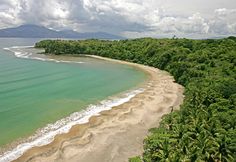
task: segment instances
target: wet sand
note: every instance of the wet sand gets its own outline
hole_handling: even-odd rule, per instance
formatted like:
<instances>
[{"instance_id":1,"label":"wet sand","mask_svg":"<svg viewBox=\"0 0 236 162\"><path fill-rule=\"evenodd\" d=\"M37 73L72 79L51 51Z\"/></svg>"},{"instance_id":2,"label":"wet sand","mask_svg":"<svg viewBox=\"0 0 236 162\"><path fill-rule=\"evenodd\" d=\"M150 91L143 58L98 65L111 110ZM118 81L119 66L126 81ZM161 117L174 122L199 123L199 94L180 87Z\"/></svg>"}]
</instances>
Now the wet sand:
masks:
<instances>
[{"instance_id":1,"label":"wet sand","mask_svg":"<svg viewBox=\"0 0 236 162\"><path fill-rule=\"evenodd\" d=\"M101 112L101 115L91 117L88 123L84 124L76 125L66 134L57 135L52 143L39 147L35 147L25 152L22 156L15 160L21 162L27 161L34 162L50 162L54 161L59 162L123 162L128 161L128 158L142 154L143 150L143 140L148 135L148 131L150 128L157 127L163 115L171 112L171 108L178 109L184 98L183 94L184 88L175 82L173 78L169 73L150 67L132 63L93 56L89 56L91 57L113 61L137 67L149 74L149 80L141 86L146 89L141 93L137 95L129 101L110 110Z\"/></svg>"}]
</instances>

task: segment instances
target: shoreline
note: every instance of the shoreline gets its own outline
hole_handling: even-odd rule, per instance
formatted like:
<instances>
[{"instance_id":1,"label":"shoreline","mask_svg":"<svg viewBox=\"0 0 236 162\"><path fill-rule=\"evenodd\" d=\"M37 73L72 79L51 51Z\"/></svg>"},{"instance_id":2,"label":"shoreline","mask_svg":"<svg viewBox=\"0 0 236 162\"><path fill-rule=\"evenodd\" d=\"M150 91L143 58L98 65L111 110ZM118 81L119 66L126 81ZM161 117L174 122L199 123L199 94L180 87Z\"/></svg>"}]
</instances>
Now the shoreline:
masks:
<instances>
[{"instance_id":1,"label":"shoreline","mask_svg":"<svg viewBox=\"0 0 236 162\"><path fill-rule=\"evenodd\" d=\"M20 157L23 154L29 150L35 147L39 147L47 145L54 141L55 136L62 134L68 133L71 128L76 125L79 125L87 123L91 117L99 115L103 111L109 110L116 106L120 105L126 102L127 102L135 96L143 91L140 87L139 89L134 89L128 90L122 93L117 94L99 102L100 103L88 105L89 106L85 109L81 111L72 113L72 114L53 123L50 123L46 126L37 130L36 133L28 137L20 139L11 143L10 143L8 147L6 146L5 150L6 151L2 150L3 155L0 155L0 162L13 161ZM53 127L59 127L57 128L53 129L55 128Z\"/></svg>"},{"instance_id":2,"label":"shoreline","mask_svg":"<svg viewBox=\"0 0 236 162\"><path fill-rule=\"evenodd\" d=\"M99 116L93 116L90 118L88 123L75 125L72 127L68 133L56 135L52 143L38 147L34 147L25 152L22 156L14 161L77 161L127 161L129 157L140 155L143 150L143 146L142 142L148 133L148 128L157 127L162 115L169 113L172 107L177 110L183 99L183 87L175 83L173 78L166 72L150 67L138 64L91 55L83 55L85 56L129 65L139 69L149 74L148 79L142 86L144 86L145 90L128 101L118 106L113 107L109 110L102 111Z\"/></svg>"},{"instance_id":3,"label":"shoreline","mask_svg":"<svg viewBox=\"0 0 236 162\"><path fill-rule=\"evenodd\" d=\"M75 125L86 123L91 116L95 116L99 115L101 111L109 110L113 107L119 105L128 101L132 98L137 94L142 93L143 89L139 87L144 84L149 78L145 72L146 79L142 82L129 89L110 96L105 99L93 104L88 105L83 111L75 112L67 116L52 123L48 123L45 127L39 128L34 133L29 136L21 138L10 143L1 148L0 149L0 162L13 161L19 157L25 152L30 149L34 147L38 147L46 145L52 142L55 136L59 134L68 133L70 128ZM33 47L25 46L16 46L3 49L8 50L14 53L15 56L25 59L33 59L45 61L63 62L68 63L74 62L78 63L80 58L75 59L75 57L61 56L55 56L55 58L48 58L50 57L54 57L53 55L39 55L34 52L26 51L10 50L13 48L19 49L24 48L28 49Z\"/></svg>"}]
</instances>

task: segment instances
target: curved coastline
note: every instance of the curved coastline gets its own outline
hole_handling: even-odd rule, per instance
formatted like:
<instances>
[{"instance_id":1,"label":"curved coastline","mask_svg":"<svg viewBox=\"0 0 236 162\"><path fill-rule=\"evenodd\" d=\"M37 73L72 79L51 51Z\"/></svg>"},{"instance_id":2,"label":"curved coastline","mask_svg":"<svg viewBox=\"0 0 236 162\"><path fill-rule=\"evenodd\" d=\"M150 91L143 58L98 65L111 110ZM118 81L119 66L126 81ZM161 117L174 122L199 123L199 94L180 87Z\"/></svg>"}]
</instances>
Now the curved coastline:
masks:
<instances>
[{"instance_id":1,"label":"curved coastline","mask_svg":"<svg viewBox=\"0 0 236 162\"><path fill-rule=\"evenodd\" d=\"M49 144L54 140L55 136L66 133L68 133L71 128L75 125L84 124L84 123L88 123L90 118L93 116L101 115L99 114L103 111L112 109L114 107L129 101L131 99L136 95L142 92L144 90L140 88L139 89L135 89L127 91L118 95L112 96L105 100L103 100L97 104L92 104L88 106L85 110L73 113L66 117L59 120L54 123L51 123L44 127L37 130L36 133L31 136L26 138L20 139L19 140L9 144L10 145L5 148L6 151L2 150L3 154L0 157L0 162L5 162L12 161L16 159L31 148L43 146Z\"/></svg>"},{"instance_id":2,"label":"curved coastline","mask_svg":"<svg viewBox=\"0 0 236 162\"><path fill-rule=\"evenodd\" d=\"M95 56L88 55L98 59L103 59L133 66L149 74L149 80L142 85L144 91L138 94L128 101L109 110L102 111L99 116L92 116L87 123L75 125L72 127L68 133L56 135L53 141L49 144L43 146L31 148L15 161L83 161L89 162L96 161L127 161L129 157L140 155L143 151L143 147L142 143L144 138L148 135L148 130L153 127L157 126L163 115L169 113L173 108L178 109L184 98L183 94L184 88L178 84L174 82L174 78L166 72L150 67L133 63Z\"/></svg>"},{"instance_id":3,"label":"curved coastline","mask_svg":"<svg viewBox=\"0 0 236 162\"><path fill-rule=\"evenodd\" d=\"M12 161L20 157L23 153L32 148L35 147L47 145L53 141L55 136L59 134L67 133L70 129L74 125L87 123L90 117L99 115L101 111L109 110L113 107L127 102L135 96L144 90L138 86L110 97L107 99L102 101L95 105L89 105L86 110L80 112L76 112L67 117L55 122L56 123L48 124L46 127L38 129L35 134L27 138L21 139L10 144L1 150L0 161L3 162ZM26 52L21 52L12 50L12 49L31 48L31 46L14 46L16 47L5 48L3 49L13 51L16 57L28 59L35 59L43 61L65 62L68 63L82 63L79 61L74 61L63 59L59 59L55 58L53 59L46 56L36 55ZM140 85L144 85L141 82Z\"/></svg>"}]
</instances>

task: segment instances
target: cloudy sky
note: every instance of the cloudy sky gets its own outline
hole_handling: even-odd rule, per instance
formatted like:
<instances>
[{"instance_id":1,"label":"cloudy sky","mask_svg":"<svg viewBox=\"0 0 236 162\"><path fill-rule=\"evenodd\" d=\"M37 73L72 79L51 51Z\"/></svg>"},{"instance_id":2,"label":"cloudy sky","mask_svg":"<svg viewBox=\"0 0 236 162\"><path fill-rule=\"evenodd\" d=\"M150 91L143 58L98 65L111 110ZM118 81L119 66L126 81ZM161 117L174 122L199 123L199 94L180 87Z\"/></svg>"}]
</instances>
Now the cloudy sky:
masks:
<instances>
[{"instance_id":1,"label":"cloudy sky","mask_svg":"<svg viewBox=\"0 0 236 162\"><path fill-rule=\"evenodd\" d=\"M179 37L198 38L221 36L236 35L236 0L0 0L0 28L13 27L24 24L35 24L58 30L70 29L82 32L90 32L103 31L132 38L137 37L151 36L154 37L171 37L175 35Z\"/></svg>"}]
</instances>

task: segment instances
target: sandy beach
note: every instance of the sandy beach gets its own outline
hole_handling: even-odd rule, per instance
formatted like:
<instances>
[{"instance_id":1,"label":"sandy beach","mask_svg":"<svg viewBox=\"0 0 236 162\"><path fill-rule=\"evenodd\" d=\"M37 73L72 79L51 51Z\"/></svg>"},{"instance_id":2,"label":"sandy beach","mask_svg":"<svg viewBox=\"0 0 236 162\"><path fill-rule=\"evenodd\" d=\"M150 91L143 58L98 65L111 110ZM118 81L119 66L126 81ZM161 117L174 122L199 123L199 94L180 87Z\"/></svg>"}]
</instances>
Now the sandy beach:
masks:
<instances>
[{"instance_id":1,"label":"sandy beach","mask_svg":"<svg viewBox=\"0 0 236 162\"><path fill-rule=\"evenodd\" d=\"M178 109L184 98L183 94L184 88L175 82L173 78L169 73L150 67L142 65L95 56L89 56L96 58L103 59L129 65L134 66L144 71L149 74L149 80L140 86L145 89L143 92L137 95L129 101L110 110L101 112L101 115L91 117L88 123L74 126L68 133L59 135L56 136L53 142L47 145L39 147L35 147L25 152L22 156L15 160L21 162L27 161L28 162L50 162L54 161L59 162L123 162L128 161L128 158L142 154L143 150L143 140L148 135L148 131L150 128L157 127L163 115L171 112L172 106L175 110Z\"/></svg>"}]
</instances>

